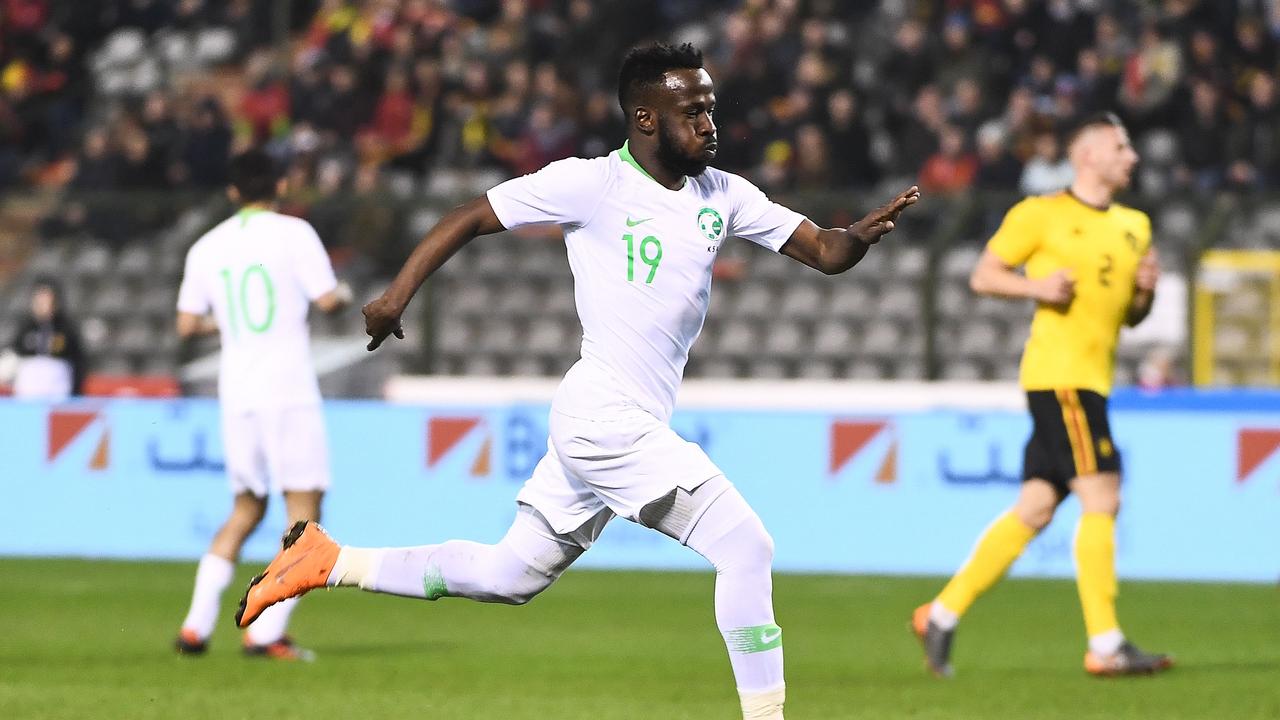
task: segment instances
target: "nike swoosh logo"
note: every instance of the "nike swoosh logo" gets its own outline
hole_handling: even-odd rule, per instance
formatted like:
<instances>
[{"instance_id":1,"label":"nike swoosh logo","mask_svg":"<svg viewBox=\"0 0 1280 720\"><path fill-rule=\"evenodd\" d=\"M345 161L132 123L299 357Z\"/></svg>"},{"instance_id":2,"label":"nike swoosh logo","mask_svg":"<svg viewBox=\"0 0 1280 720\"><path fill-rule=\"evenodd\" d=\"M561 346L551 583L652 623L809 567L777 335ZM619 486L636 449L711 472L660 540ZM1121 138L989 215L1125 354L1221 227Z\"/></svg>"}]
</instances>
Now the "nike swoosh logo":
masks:
<instances>
[{"instance_id":1,"label":"nike swoosh logo","mask_svg":"<svg viewBox=\"0 0 1280 720\"><path fill-rule=\"evenodd\" d=\"M772 643L778 639L781 634L781 630L779 629L774 631L761 633L760 639L762 644L767 645Z\"/></svg>"},{"instance_id":2,"label":"nike swoosh logo","mask_svg":"<svg viewBox=\"0 0 1280 720\"><path fill-rule=\"evenodd\" d=\"M652 217L633 221L630 217L627 217L626 222L627 227L634 227L638 225L649 221L653 219Z\"/></svg>"},{"instance_id":3,"label":"nike swoosh logo","mask_svg":"<svg viewBox=\"0 0 1280 720\"><path fill-rule=\"evenodd\" d=\"M304 560L312 551L312 549L308 549L308 550L300 554L300 556L290 563L279 569L275 574L275 579L277 584L283 584L284 580L284 576L290 570Z\"/></svg>"}]
</instances>

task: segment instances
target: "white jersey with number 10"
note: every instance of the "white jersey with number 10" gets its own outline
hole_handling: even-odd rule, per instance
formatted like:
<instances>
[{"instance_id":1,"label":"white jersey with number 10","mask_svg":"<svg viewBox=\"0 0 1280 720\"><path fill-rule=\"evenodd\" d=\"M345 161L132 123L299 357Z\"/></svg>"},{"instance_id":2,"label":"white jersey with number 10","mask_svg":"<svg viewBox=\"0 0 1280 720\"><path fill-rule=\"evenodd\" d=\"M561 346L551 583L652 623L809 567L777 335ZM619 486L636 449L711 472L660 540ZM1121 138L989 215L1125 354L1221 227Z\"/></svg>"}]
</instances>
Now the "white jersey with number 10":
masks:
<instances>
[{"instance_id":1,"label":"white jersey with number 10","mask_svg":"<svg viewBox=\"0 0 1280 720\"><path fill-rule=\"evenodd\" d=\"M311 302L335 288L337 283L330 261L315 230L304 220L263 210L245 209L210 230L194 244L188 253L178 300L178 311L202 316L212 310L222 338L219 395L224 408L231 411L319 404L320 394L311 358L307 317Z\"/></svg>"}]
</instances>

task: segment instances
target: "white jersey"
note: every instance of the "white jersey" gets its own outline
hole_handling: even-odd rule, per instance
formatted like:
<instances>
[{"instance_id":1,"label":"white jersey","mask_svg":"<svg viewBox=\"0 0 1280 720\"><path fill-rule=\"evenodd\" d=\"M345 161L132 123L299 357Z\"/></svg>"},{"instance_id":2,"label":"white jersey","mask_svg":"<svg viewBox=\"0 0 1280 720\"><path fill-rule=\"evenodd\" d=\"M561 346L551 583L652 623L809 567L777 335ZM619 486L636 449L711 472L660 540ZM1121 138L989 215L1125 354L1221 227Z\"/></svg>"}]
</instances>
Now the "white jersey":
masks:
<instances>
[{"instance_id":1,"label":"white jersey","mask_svg":"<svg viewBox=\"0 0 1280 720\"><path fill-rule=\"evenodd\" d=\"M317 234L305 220L248 207L215 227L199 239L188 252L177 308L180 312L203 315L213 310L222 343L218 393L224 408L232 411L316 404L321 400L311 357L307 319L310 303L335 288L337 284L332 266Z\"/></svg>"},{"instance_id":2,"label":"white jersey","mask_svg":"<svg viewBox=\"0 0 1280 720\"><path fill-rule=\"evenodd\" d=\"M488 192L488 199L503 226L510 229L533 223L557 223L563 228L575 285L575 302L583 328L581 359L568 373L554 401L559 412L593 418L612 407L636 405L664 421L669 420L690 348L702 329L710 298L713 263L725 238L742 237L777 252L805 217L768 200L764 193L740 176L710 168L697 177L689 177L679 191L666 189L641 168L625 146L606 157L593 159L574 158L553 162L538 172L502 183Z\"/></svg>"}]
</instances>

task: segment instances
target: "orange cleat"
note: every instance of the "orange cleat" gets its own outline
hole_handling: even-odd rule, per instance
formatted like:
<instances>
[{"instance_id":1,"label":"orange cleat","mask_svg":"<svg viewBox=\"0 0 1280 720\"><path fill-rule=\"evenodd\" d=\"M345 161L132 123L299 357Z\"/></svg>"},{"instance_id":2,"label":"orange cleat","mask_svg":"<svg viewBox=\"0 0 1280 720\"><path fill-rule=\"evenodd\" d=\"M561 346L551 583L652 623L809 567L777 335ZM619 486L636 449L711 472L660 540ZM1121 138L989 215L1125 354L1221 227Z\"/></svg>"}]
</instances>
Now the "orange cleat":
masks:
<instances>
[{"instance_id":1,"label":"orange cleat","mask_svg":"<svg viewBox=\"0 0 1280 720\"><path fill-rule=\"evenodd\" d=\"M1170 669L1174 664L1173 658L1166 654L1144 652L1126 640L1117 651L1107 656L1098 655L1092 652L1087 652L1084 658L1084 670L1095 677L1110 677L1136 675L1150 675Z\"/></svg>"},{"instance_id":2,"label":"orange cleat","mask_svg":"<svg viewBox=\"0 0 1280 720\"><path fill-rule=\"evenodd\" d=\"M286 635L271 643L259 645L252 643L246 633L244 638L243 653L247 657L297 662L312 662L316 658L313 651L297 646L291 638Z\"/></svg>"},{"instance_id":3,"label":"orange cleat","mask_svg":"<svg viewBox=\"0 0 1280 720\"><path fill-rule=\"evenodd\" d=\"M201 638L195 631L188 628L182 628L178 637L175 643L175 648L179 654L186 655L202 655L207 651L208 647L207 640Z\"/></svg>"},{"instance_id":4,"label":"orange cleat","mask_svg":"<svg viewBox=\"0 0 1280 720\"><path fill-rule=\"evenodd\" d=\"M237 626L245 628L270 606L287 599L300 596L311 590L325 586L328 577L337 559L341 547L317 524L310 521L299 521L283 536L282 549L262 573L253 579L240 602L235 618Z\"/></svg>"}]
</instances>

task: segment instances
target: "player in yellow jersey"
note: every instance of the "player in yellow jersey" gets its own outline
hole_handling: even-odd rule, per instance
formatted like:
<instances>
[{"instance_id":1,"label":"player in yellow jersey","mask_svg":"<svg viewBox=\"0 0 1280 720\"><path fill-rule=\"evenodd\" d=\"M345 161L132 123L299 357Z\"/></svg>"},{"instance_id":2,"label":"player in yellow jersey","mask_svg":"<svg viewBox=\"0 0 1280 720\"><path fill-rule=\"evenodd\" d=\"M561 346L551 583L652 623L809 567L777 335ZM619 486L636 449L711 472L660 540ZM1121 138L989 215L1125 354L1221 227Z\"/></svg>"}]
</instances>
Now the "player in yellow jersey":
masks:
<instances>
[{"instance_id":1,"label":"player in yellow jersey","mask_svg":"<svg viewBox=\"0 0 1280 720\"><path fill-rule=\"evenodd\" d=\"M1150 312L1159 270L1147 214L1113 202L1113 196L1127 186L1138 157L1119 118L1107 112L1087 119L1072 133L1068 146L1075 179L1068 191L1025 199L1010 209L972 273L971 286L977 293L1010 298L1032 298L1038 303L1021 363L1021 377L1033 422L1033 433L1026 446L1022 489L1015 504L984 531L968 559L935 600L916 609L911 625L924 644L927 665L937 676L951 675L950 650L958 621L974 601L1000 579L1069 493L1076 493L1083 511L1075 536L1074 549L1078 588L1088 639L1084 668L1093 675L1122 675L1159 672L1173 665L1168 655L1144 653L1125 639L1116 617L1115 518L1120 502L1121 459L1110 435L1107 412L1118 333L1122 324L1135 325Z\"/></svg>"}]
</instances>

